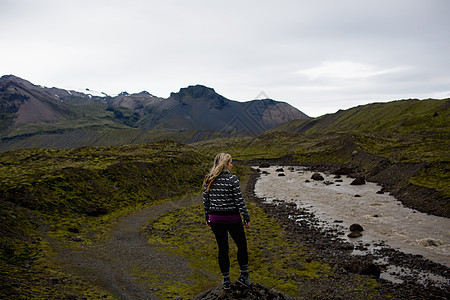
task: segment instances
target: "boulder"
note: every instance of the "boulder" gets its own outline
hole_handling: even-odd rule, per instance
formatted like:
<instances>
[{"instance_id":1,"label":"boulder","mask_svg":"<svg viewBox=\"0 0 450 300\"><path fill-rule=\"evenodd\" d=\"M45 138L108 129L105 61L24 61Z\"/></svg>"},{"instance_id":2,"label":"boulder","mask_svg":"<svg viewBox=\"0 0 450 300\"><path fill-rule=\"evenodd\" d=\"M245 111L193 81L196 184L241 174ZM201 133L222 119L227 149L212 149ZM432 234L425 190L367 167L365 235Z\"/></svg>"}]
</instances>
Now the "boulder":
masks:
<instances>
[{"instance_id":1,"label":"boulder","mask_svg":"<svg viewBox=\"0 0 450 300\"><path fill-rule=\"evenodd\" d=\"M349 272L358 274L362 275L366 275L370 276L374 278L379 278L379 277L381 273L381 268L377 265L373 263L369 262L358 262L354 261L349 263L344 266L344 269L348 271Z\"/></svg>"},{"instance_id":2,"label":"boulder","mask_svg":"<svg viewBox=\"0 0 450 300\"><path fill-rule=\"evenodd\" d=\"M321 174L317 173L314 173L311 177L311 179L316 180L324 180L324 178Z\"/></svg>"},{"instance_id":3,"label":"boulder","mask_svg":"<svg viewBox=\"0 0 450 300\"><path fill-rule=\"evenodd\" d=\"M279 173L278 176L285 176L285 174L283 173Z\"/></svg>"},{"instance_id":4,"label":"boulder","mask_svg":"<svg viewBox=\"0 0 450 300\"><path fill-rule=\"evenodd\" d=\"M280 168L276 169L276 172L284 172L284 169L283 168Z\"/></svg>"},{"instance_id":5,"label":"boulder","mask_svg":"<svg viewBox=\"0 0 450 300\"><path fill-rule=\"evenodd\" d=\"M295 299L291 297L273 289L269 287L259 284L255 283L250 287L245 287L235 282L231 282L231 290L224 290L221 285L213 288L198 295L190 299L199 300L235 299L260 300L279 299L277 300L290 299Z\"/></svg>"},{"instance_id":6,"label":"boulder","mask_svg":"<svg viewBox=\"0 0 450 300\"><path fill-rule=\"evenodd\" d=\"M361 176L357 177L349 184L352 185L362 185L366 183L365 178Z\"/></svg>"},{"instance_id":7,"label":"boulder","mask_svg":"<svg viewBox=\"0 0 450 300\"><path fill-rule=\"evenodd\" d=\"M357 223L353 224L349 227L350 231L354 232L355 231L360 231L358 232L364 231L363 227L359 224L355 224Z\"/></svg>"},{"instance_id":8,"label":"boulder","mask_svg":"<svg viewBox=\"0 0 450 300\"><path fill-rule=\"evenodd\" d=\"M269 168L270 166L270 164L266 162L262 163L259 165L259 168Z\"/></svg>"}]
</instances>

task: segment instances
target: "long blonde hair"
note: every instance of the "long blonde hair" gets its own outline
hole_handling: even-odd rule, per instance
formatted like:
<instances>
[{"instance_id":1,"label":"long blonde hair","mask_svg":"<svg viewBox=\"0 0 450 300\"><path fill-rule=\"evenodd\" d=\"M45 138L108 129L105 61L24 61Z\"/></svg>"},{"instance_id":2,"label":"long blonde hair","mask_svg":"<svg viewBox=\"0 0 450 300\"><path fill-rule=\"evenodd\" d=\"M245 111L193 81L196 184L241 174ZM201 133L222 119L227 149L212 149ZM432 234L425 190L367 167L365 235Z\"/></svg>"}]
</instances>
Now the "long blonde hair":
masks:
<instances>
[{"instance_id":1,"label":"long blonde hair","mask_svg":"<svg viewBox=\"0 0 450 300\"><path fill-rule=\"evenodd\" d=\"M215 156L213 166L209 173L206 175L203 183L203 187L205 190L207 194L215 181L217 177L221 174L224 169L230 162L232 158L230 154L224 153L220 153Z\"/></svg>"}]
</instances>

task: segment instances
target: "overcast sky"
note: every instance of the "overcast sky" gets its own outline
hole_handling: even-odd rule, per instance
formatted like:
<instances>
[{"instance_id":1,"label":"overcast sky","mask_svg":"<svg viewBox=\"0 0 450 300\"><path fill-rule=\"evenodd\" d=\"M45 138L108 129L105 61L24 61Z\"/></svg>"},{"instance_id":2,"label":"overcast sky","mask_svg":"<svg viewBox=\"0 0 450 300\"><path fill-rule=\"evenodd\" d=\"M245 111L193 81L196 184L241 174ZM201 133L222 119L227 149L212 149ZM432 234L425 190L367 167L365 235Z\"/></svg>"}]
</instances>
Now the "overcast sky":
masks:
<instances>
[{"instance_id":1,"label":"overcast sky","mask_svg":"<svg viewBox=\"0 0 450 300\"><path fill-rule=\"evenodd\" d=\"M231 100L246 101L257 98L261 93L273 99L287 102L309 115L314 117L363 104L409 98L450 98L450 0L278 0L274 1L158 0L0 0L0 75L13 74L42 86L101 91L112 95L124 91L133 93L145 90L164 99L184 86L199 84L214 88L218 93Z\"/></svg>"}]
</instances>

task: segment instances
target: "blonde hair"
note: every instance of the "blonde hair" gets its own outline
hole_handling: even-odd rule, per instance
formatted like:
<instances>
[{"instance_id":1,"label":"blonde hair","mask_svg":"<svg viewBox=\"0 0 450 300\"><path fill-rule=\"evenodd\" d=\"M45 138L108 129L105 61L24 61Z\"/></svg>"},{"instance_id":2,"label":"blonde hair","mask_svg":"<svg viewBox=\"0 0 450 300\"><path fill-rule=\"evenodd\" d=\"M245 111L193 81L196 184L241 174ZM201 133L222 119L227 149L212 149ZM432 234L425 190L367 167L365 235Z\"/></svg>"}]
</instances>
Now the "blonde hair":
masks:
<instances>
[{"instance_id":1,"label":"blonde hair","mask_svg":"<svg viewBox=\"0 0 450 300\"><path fill-rule=\"evenodd\" d=\"M209 173L206 175L203 183L203 187L205 190L207 194L215 181L217 177L221 174L224 169L230 162L232 158L230 154L224 153L220 153L215 156L213 166Z\"/></svg>"}]
</instances>

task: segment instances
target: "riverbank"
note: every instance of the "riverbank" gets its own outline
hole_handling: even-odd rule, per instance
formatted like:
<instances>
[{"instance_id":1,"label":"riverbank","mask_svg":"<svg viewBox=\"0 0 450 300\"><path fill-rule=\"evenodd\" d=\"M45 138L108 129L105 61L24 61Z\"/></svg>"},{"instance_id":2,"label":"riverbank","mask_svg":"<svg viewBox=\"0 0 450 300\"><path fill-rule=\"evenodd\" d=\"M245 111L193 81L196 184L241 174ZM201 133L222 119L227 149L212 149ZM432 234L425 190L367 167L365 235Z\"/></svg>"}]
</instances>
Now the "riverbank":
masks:
<instances>
[{"instance_id":1,"label":"riverbank","mask_svg":"<svg viewBox=\"0 0 450 300\"><path fill-rule=\"evenodd\" d=\"M417 274L408 272L405 270L423 270L450 279L450 270L445 266L435 263L416 255L406 254L381 244L376 252L362 256L350 255L354 249L353 245L340 239L341 234L335 230L326 230L320 226L320 221L310 212L304 209L300 209L295 205L276 200L269 203L255 195L254 187L261 173L253 171L246 187L245 194L248 199L264 209L266 213L276 218L289 235L293 239L313 250L316 259L323 260L330 264L335 269L334 280L342 284L351 278L352 274L361 274L378 278L382 268L387 268L391 265L397 265L403 282L393 283L383 279L378 279L380 294L391 295L395 299L447 299L449 286L437 286L430 281L421 283L417 280ZM311 286L305 285L305 294L314 294L319 289L328 289L330 294L329 299L344 297L340 292L321 285L329 281L323 281ZM387 257L387 261L382 264L373 263L382 256ZM315 291L308 291L309 287ZM300 223L295 220L302 219Z\"/></svg>"}]
</instances>

